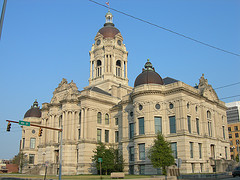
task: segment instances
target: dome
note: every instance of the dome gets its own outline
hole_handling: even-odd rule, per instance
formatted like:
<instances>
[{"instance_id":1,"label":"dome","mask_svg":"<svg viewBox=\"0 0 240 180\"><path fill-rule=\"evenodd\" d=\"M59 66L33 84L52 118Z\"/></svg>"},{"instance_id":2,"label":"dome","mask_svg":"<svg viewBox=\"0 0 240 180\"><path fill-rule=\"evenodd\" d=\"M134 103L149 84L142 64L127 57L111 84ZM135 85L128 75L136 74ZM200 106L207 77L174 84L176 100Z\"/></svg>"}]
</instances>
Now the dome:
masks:
<instances>
[{"instance_id":1,"label":"dome","mask_svg":"<svg viewBox=\"0 0 240 180\"><path fill-rule=\"evenodd\" d=\"M115 28L113 23L105 23L103 28L101 28L98 32L103 35L103 38L114 38L115 36L116 35L121 32L116 28Z\"/></svg>"},{"instance_id":2,"label":"dome","mask_svg":"<svg viewBox=\"0 0 240 180\"><path fill-rule=\"evenodd\" d=\"M113 20L113 16L110 12L109 10L108 13L105 15L106 19L106 23L105 23L103 28L101 28L98 32L103 35L103 38L114 38L116 34L117 36L117 34L121 32L116 28L114 27Z\"/></svg>"},{"instance_id":3,"label":"dome","mask_svg":"<svg viewBox=\"0 0 240 180\"><path fill-rule=\"evenodd\" d=\"M41 111L38 105L38 103L36 99L35 101L29 110L25 113L24 118L31 117L35 117L40 118L41 116Z\"/></svg>"},{"instance_id":4,"label":"dome","mask_svg":"<svg viewBox=\"0 0 240 180\"><path fill-rule=\"evenodd\" d=\"M164 83L160 75L156 72L155 71L153 67L152 66L151 62L149 62L149 58L145 65L145 69L142 70L144 71L140 74L138 76L135 81L134 86L134 87L144 84L158 84L163 85Z\"/></svg>"}]
</instances>

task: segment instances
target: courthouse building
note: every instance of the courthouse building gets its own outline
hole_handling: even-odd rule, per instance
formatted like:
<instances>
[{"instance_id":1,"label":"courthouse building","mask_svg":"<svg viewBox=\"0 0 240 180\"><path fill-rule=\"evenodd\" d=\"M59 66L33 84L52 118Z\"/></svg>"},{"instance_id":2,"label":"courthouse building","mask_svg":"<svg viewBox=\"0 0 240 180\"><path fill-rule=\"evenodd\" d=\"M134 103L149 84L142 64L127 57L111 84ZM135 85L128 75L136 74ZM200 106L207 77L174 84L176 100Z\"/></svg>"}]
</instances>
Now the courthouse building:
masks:
<instances>
[{"instance_id":1,"label":"courthouse building","mask_svg":"<svg viewBox=\"0 0 240 180\"><path fill-rule=\"evenodd\" d=\"M202 75L197 86L193 87L183 82L169 77L163 78L159 75L160 69L155 68L148 59L141 72L135 79L134 87L128 86L128 54L121 33L114 25L112 21L112 15L109 11L106 15L106 23L96 34L90 53L90 66L89 85L80 91L74 82L63 79L53 93L53 97L49 103L43 103L41 109L36 101L24 116L24 120L39 125L63 129L62 174L68 175L81 174L93 174L97 172L91 160L98 141L117 147L123 153L124 163L124 172L131 174L158 174L159 170L152 167L151 163L148 157L148 151L159 130L171 145L175 159L181 158L182 163L180 169L182 173L204 172L223 171L227 168L227 163L230 159L230 153L225 103L220 101L216 93L206 78ZM47 163L49 174L57 174L59 166L60 135L58 131L43 129L42 136L38 137L39 128L23 126L21 150L29 160L28 165L24 167L24 172L43 174Z\"/></svg>"}]
</instances>

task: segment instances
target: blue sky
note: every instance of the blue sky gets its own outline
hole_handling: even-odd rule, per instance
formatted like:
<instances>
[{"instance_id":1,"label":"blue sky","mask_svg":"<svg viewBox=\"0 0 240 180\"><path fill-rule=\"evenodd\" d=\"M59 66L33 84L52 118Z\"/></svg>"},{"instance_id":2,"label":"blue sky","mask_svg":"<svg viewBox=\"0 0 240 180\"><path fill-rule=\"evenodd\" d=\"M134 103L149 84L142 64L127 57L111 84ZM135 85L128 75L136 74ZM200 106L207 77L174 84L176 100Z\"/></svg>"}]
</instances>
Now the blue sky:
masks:
<instances>
[{"instance_id":1,"label":"blue sky","mask_svg":"<svg viewBox=\"0 0 240 180\"><path fill-rule=\"evenodd\" d=\"M0 97L0 145L0 158L9 159L18 153L21 136L21 128L16 124L12 124L11 132L6 132L6 119L17 120L22 120L25 113L31 106L36 98L40 104L50 102L53 92L63 77L69 81L73 80L81 91L88 84L89 72L89 52L94 41L94 37L105 22L106 8L99 6L87 0L8 0L4 22L2 37L0 41L0 78L1 82ZM148 57L158 73L163 77L171 77L193 86L197 83L203 72L211 85L215 88L235 83L240 82L240 57L225 53L202 45L142 22L136 20L112 11L114 24L120 30L129 53L128 60L128 71L129 85L133 86L135 79L143 67ZM240 54L240 0L167 0L110 0L110 6L116 9L151 22L161 26L220 48ZM240 84L216 90L219 98L223 98L240 94ZM226 102L239 101L240 96L234 98L222 99ZM95 0L100 3L105 4L106 0ZM0 0L0 6L2 10L3 0Z\"/></svg>"}]
</instances>

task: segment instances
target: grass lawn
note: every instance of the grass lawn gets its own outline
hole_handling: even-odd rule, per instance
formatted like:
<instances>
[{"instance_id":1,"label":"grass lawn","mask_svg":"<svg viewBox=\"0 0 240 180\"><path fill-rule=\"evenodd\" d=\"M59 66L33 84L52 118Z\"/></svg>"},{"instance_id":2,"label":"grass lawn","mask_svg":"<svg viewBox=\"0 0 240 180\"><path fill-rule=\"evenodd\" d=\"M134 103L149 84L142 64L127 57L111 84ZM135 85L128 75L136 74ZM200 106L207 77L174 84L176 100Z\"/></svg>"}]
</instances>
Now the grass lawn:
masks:
<instances>
[{"instance_id":1,"label":"grass lawn","mask_svg":"<svg viewBox=\"0 0 240 180\"><path fill-rule=\"evenodd\" d=\"M44 176L37 175L33 175L17 174L0 174L0 178L3 177L12 177L28 179L44 179ZM65 176L63 174L62 179L84 179L88 180L95 179L100 179L100 175L81 175ZM131 179L148 178L152 176L148 175L125 175L125 179ZM58 176L47 175L46 179L58 179ZM110 176L111 175L102 175L102 179L111 179Z\"/></svg>"}]
</instances>

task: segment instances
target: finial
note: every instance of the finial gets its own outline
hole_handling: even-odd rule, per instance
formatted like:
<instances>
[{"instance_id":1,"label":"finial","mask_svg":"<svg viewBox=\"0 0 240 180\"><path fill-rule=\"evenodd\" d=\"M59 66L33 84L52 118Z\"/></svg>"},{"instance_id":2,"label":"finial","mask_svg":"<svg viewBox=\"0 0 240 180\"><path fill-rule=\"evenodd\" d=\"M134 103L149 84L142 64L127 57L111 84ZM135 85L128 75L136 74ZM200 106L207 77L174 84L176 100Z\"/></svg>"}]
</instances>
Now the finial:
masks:
<instances>
[{"instance_id":1,"label":"finial","mask_svg":"<svg viewBox=\"0 0 240 180\"><path fill-rule=\"evenodd\" d=\"M149 62L149 58L148 57L147 62Z\"/></svg>"}]
</instances>

